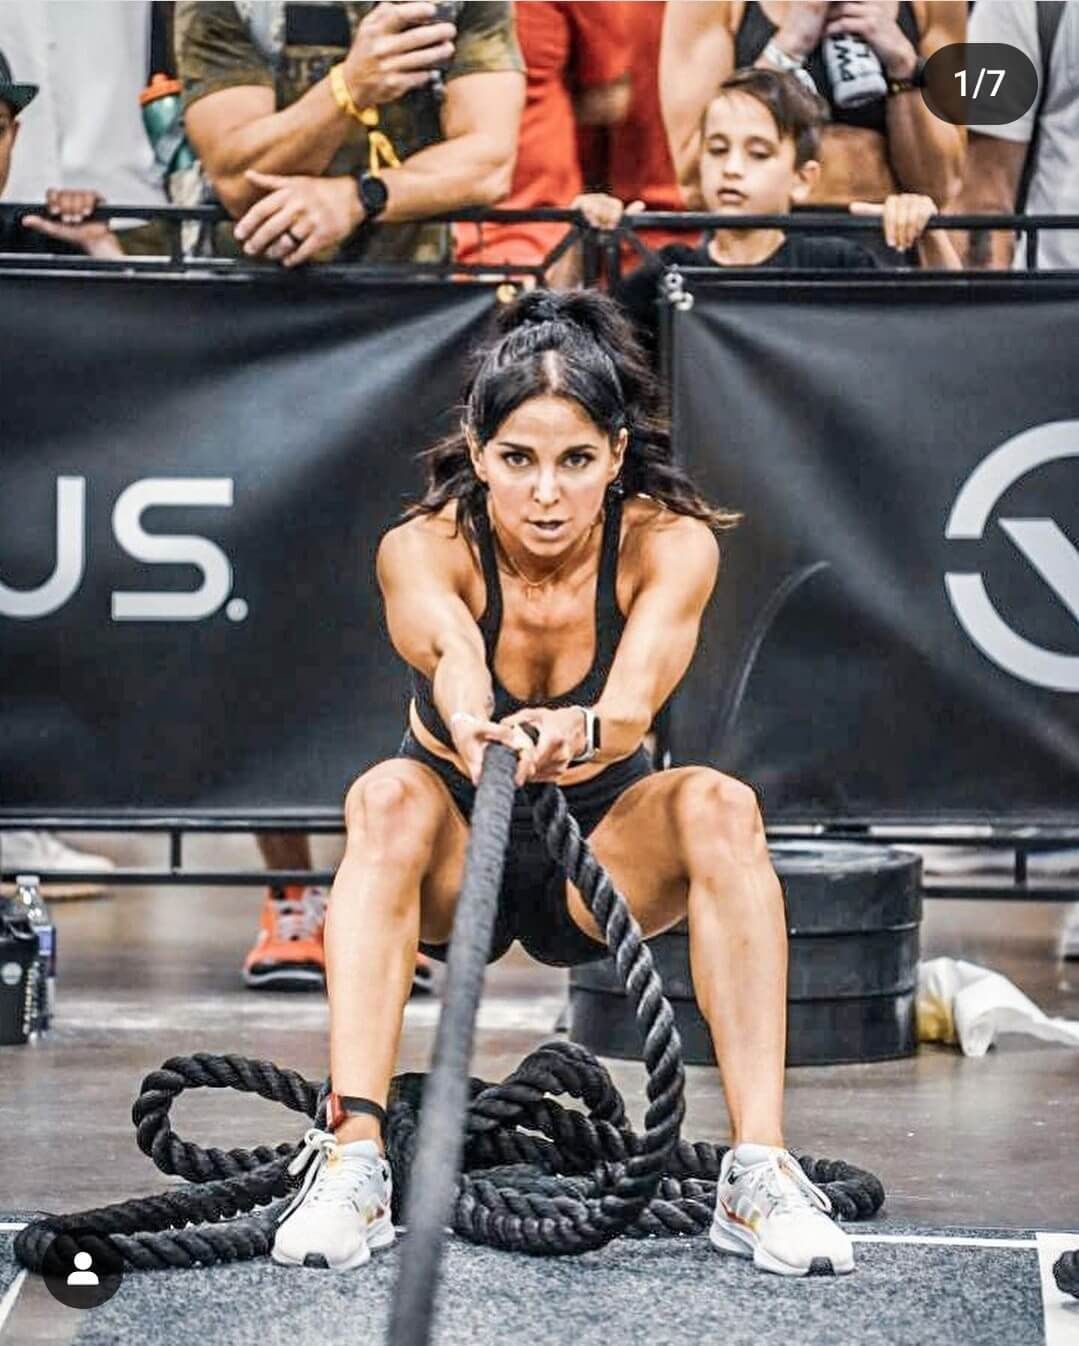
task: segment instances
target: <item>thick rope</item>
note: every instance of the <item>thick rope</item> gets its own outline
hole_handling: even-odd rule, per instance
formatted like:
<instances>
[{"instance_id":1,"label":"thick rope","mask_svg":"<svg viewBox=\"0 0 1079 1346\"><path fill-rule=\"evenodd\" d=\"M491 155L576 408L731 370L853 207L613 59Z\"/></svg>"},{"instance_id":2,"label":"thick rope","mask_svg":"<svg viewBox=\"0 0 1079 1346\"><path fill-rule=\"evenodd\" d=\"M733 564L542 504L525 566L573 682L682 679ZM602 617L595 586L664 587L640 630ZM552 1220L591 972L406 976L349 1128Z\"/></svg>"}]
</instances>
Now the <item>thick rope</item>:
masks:
<instances>
[{"instance_id":1,"label":"thick rope","mask_svg":"<svg viewBox=\"0 0 1079 1346\"><path fill-rule=\"evenodd\" d=\"M550 784L532 792L536 829L585 898L608 942L628 994L635 1000L645 1046L649 1104L643 1133L634 1132L626 1120L624 1101L603 1065L583 1048L559 1040L540 1047L500 1084L469 1079L462 1165L448 1222L456 1233L473 1241L537 1255L572 1254L599 1247L619 1234L640 1237L696 1235L706 1230L712 1218L719 1167L727 1147L679 1140L684 1083L678 1036L647 946L621 895L579 834L560 791ZM23 1265L38 1272L52 1240L64 1234L106 1268L120 1264L145 1270L242 1260L268 1254L285 1199L296 1184L285 1172L301 1144L224 1151L183 1141L171 1129L169 1110L186 1088L234 1088L272 1099L324 1126L326 1086L264 1061L202 1053L171 1059L146 1077L132 1111L139 1146L161 1170L191 1183L150 1197L67 1215L45 1215L17 1234L14 1253ZM394 1177L394 1218L399 1220L406 1205L429 1076L403 1073L391 1082L386 1146ZM805 1174L827 1192L838 1219L859 1220L877 1213L885 1191L876 1176L842 1162L799 1156ZM567 1107L556 1101L562 1094L580 1105Z\"/></svg>"},{"instance_id":2,"label":"thick rope","mask_svg":"<svg viewBox=\"0 0 1079 1346\"><path fill-rule=\"evenodd\" d=\"M1053 1267L1054 1278L1057 1286L1062 1292L1079 1298L1079 1250L1063 1253Z\"/></svg>"},{"instance_id":3,"label":"thick rope","mask_svg":"<svg viewBox=\"0 0 1079 1346\"><path fill-rule=\"evenodd\" d=\"M415 1176L405 1208L409 1235L395 1286L387 1340L393 1346L421 1346L429 1340L446 1222L451 1214L464 1143L465 1119L469 1102L469 1073L476 1021L496 916L513 810L517 756L503 744L487 745L474 806L460 894L452 930L443 1003L439 1019L431 1071L426 1084L427 1103L409 1170Z\"/></svg>"}]
</instances>

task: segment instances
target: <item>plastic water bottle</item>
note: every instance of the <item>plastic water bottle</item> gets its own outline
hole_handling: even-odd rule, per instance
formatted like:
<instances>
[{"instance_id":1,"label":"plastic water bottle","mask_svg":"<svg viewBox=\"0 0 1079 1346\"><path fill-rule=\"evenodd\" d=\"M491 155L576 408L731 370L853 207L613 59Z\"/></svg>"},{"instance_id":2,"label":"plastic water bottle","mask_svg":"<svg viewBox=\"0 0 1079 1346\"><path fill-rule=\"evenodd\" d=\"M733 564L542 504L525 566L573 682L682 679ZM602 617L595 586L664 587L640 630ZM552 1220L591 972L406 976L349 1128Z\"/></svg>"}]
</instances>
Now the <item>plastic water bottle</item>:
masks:
<instances>
[{"instance_id":1,"label":"plastic water bottle","mask_svg":"<svg viewBox=\"0 0 1079 1346\"><path fill-rule=\"evenodd\" d=\"M14 899L0 896L0 1045L24 1045L34 1032L36 1017L38 961L37 957L38 941L26 918L23 906Z\"/></svg>"},{"instance_id":2,"label":"plastic water bottle","mask_svg":"<svg viewBox=\"0 0 1079 1346\"><path fill-rule=\"evenodd\" d=\"M850 34L838 34L826 38L822 45L824 62L831 85L833 102L840 108L856 107L884 98L887 92L887 85L880 61L876 53L863 38Z\"/></svg>"},{"instance_id":3,"label":"plastic water bottle","mask_svg":"<svg viewBox=\"0 0 1079 1346\"><path fill-rule=\"evenodd\" d=\"M37 875L18 875L15 881L16 886L15 901L22 909L38 940L36 990L34 1028L37 1033L45 1033L51 1026L55 1003L56 947L56 930L48 909L40 893L40 881Z\"/></svg>"},{"instance_id":4,"label":"plastic water bottle","mask_svg":"<svg viewBox=\"0 0 1079 1346\"><path fill-rule=\"evenodd\" d=\"M154 74L150 82L139 94L143 123L158 164L166 177L177 171L188 167L195 162L195 155L186 138L181 105L182 84L164 74Z\"/></svg>"}]
</instances>

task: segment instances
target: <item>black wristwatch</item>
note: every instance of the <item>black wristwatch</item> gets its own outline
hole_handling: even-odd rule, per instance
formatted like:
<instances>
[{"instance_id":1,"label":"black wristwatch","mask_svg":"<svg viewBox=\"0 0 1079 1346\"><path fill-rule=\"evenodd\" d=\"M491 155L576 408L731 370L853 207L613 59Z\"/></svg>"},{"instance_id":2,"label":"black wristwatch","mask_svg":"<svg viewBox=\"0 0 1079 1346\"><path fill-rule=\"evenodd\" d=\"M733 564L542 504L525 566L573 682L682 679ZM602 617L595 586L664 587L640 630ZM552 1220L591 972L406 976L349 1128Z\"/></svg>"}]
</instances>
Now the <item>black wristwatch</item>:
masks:
<instances>
[{"instance_id":1,"label":"black wristwatch","mask_svg":"<svg viewBox=\"0 0 1079 1346\"><path fill-rule=\"evenodd\" d=\"M377 219L384 211L388 202L388 189L383 178L366 170L356 177L359 198L365 213L365 223Z\"/></svg>"},{"instance_id":2,"label":"black wristwatch","mask_svg":"<svg viewBox=\"0 0 1079 1346\"><path fill-rule=\"evenodd\" d=\"M888 78L887 83L887 92L889 96L923 88L925 83L924 75L926 64L926 59L919 56L916 61L913 72L909 78Z\"/></svg>"}]
</instances>

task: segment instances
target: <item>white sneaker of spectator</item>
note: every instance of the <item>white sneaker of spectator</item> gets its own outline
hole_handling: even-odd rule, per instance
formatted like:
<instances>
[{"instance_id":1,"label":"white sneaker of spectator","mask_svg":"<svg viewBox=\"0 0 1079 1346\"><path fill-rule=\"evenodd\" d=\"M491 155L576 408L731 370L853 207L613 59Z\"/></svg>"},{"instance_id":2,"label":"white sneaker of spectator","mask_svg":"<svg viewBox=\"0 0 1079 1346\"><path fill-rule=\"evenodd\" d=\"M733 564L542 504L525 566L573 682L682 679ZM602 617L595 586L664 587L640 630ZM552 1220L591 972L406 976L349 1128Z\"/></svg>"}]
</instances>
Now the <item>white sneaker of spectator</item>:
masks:
<instances>
[{"instance_id":1,"label":"white sneaker of spectator","mask_svg":"<svg viewBox=\"0 0 1079 1346\"><path fill-rule=\"evenodd\" d=\"M909 846L923 856L924 873L942 876L959 875L970 875L1010 877L1015 874L1015 851L1008 847L991 848L973 845L953 846L934 846ZM1079 889L1079 847L1059 847L1045 850L1032 850L1027 853L1028 874L1033 878L1047 878L1075 876Z\"/></svg>"},{"instance_id":2,"label":"white sneaker of spectator","mask_svg":"<svg viewBox=\"0 0 1079 1346\"><path fill-rule=\"evenodd\" d=\"M934 846L912 846L908 849L916 850L923 856L923 869L925 874L945 877L955 875L969 875L1011 877L1015 873L1015 856L1013 851L1007 848L990 848L971 845L951 846Z\"/></svg>"},{"instance_id":3,"label":"white sneaker of spectator","mask_svg":"<svg viewBox=\"0 0 1079 1346\"><path fill-rule=\"evenodd\" d=\"M1063 959L1068 960L1079 959L1079 903L1071 905L1066 912L1064 922L1059 935L1059 956Z\"/></svg>"},{"instance_id":4,"label":"white sneaker of spectator","mask_svg":"<svg viewBox=\"0 0 1079 1346\"><path fill-rule=\"evenodd\" d=\"M81 851L67 844L51 832L34 830L0 831L0 865L5 871L34 874L56 871L66 871L97 874L106 877L115 867L113 861L102 855ZM97 895L104 891L106 885L100 881L71 881L59 879L44 882L40 890L45 898L84 897Z\"/></svg>"},{"instance_id":5,"label":"white sneaker of spectator","mask_svg":"<svg viewBox=\"0 0 1079 1346\"><path fill-rule=\"evenodd\" d=\"M1079 896L1079 847L1063 847L1041 851L1031 852L1028 856L1028 870L1032 877L1059 877L1063 878L1074 877L1076 881L1077 896Z\"/></svg>"}]
</instances>

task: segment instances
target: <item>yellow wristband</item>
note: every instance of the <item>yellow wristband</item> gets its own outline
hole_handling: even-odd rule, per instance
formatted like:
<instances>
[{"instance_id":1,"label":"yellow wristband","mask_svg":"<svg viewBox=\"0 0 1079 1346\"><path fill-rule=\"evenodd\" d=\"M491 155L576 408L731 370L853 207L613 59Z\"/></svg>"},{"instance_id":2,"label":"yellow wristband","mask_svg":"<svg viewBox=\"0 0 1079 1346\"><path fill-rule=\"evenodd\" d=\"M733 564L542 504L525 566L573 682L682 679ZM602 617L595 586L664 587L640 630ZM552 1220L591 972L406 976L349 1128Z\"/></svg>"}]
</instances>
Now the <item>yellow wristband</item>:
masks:
<instances>
[{"instance_id":1,"label":"yellow wristband","mask_svg":"<svg viewBox=\"0 0 1079 1346\"><path fill-rule=\"evenodd\" d=\"M379 122L378 108L374 106L359 108L352 96L344 76L343 63L338 63L332 67L329 74L331 90L338 107L344 113L369 128L377 126Z\"/></svg>"}]
</instances>

